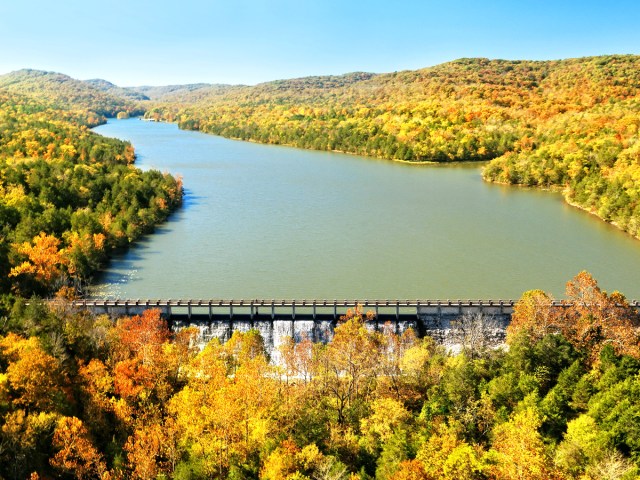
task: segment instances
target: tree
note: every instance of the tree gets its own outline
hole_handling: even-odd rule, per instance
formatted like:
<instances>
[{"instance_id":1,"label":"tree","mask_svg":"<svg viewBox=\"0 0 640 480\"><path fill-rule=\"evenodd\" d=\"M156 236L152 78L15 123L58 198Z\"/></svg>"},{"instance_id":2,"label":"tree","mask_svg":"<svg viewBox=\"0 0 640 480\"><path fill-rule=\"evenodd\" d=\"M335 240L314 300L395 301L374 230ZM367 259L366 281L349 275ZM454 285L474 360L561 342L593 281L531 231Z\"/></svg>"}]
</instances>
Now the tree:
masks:
<instances>
[{"instance_id":1,"label":"tree","mask_svg":"<svg viewBox=\"0 0 640 480\"><path fill-rule=\"evenodd\" d=\"M51 453L51 440L59 414L40 412L28 413L21 409L17 409L7 413L3 416L0 437L0 473L4 478L17 479L25 478L33 471L43 471L48 466Z\"/></svg>"},{"instance_id":2,"label":"tree","mask_svg":"<svg viewBox=\"0 0 640 480\"><path fill-rule=\"evenodd\" d=\"M71 474L80 480L85 479L99 478L106 479L107 471L106 465L101 455L91 441L89 433L82 421L75 417L62 417L58 422L53 437L53 446L57 451L50 461L51 465L63 473Z\"/></svg>"},{"instance_id":3,"label":"tree","mask_svg":"<svg viewBox=\"0 0 640 480\"><path fill-rule=\"evenodd\" d=\"M519 332L524 331L534 341L542 338L549 333L559 333L560 328L557 310L553 308L553 299L543 291L539 290L532 290L524 293L521 298L514 306L510 323L507 328L507 343L511 343L513 339L517 336Z\"/></svg>"},{"instance_id":4,"label":"tree","mask_svg":"<svg viewBox=\"0 0 640 480\"><path fill-rule=\"evenodd\" d=\"M356 309L356 312L350 312L343 318L342 323L335 328L333 339L324 352L319 366L320 370L318 381L329 405L336 412L338 424L346 425L349 412L359 417L357 410L363 407L363 403L373 391L375 386L375 371L380 359L380 334L368 330L364 325L364 320L360 311Z\"/></svg>"},{"instance_id":5,"label":"tree","mask_svg":"<svg viewBox=\"0 0 640 480\"><path fill-rule=\"evenodd\" d=\"M369 416L362 419L360 423L360 428L363 438L363 444L373 453L377 453L381 446L385 443L396 433L407 428L411 415L399 401L391 398L383 398L374 400L370 405L371 413Z\"/></svg>"},{"instance_id":6,"label":"tree","mask_svg":"<svg viewBox=\"0 0 640 480\"><path fill-rule=\"evenodd\" d=\"M637 313L620 293L615 292L610 295L600 289L595 280L588 272L583 271L567 284L567 296L571 306L565 310L562 332L565 336L577 349L586 352L592 362L597 362L602 348L606 345L611 345L617 354L626 354L640 359L640 322Z\"/></svg>"},{"instance_id":7,"label":"tree","mask_svg":"<svg viewBox=\"0 0 640 480\"><path fill-rule=\"evenodd\" d=\"M310 382L313 378L316 366L314 351L314 344L306 335L300 342L296 342L292 337L286 337L283 341L279 348L281 357L284 363L287 377L291 376L302 380L306 383Z\"/></svg>"},{"instance_id":8,"label":"tree","mask_svg":"<svg viewBox=\"0 0 640 480\"><path fill-rule=\"evenodd\" d=\"M413 330L409 328L399 335L392 331L390 322L383 329L383 333L380 344L380 366L381 374L378 379L377 386L377 390L384 395L393 395L399 400L405 400L409 394L406 385L406 372L403 371L403 360L407 352L419 343Z\"/></svg>"},{"instance_id":9,"label":"tree","mask_svg":"<svg viewBox=\"0 0 640 480\"><path fill-rule=\"evenodd\" d=\"M154 358L163 344L168 341L170 334L166 322L161 316L161 311L157 309L145 309L142 314L120 320L117 325L116 333L123 347L131 354L139 354L144 364L152 363Z\"/></svg>"},{"instance_id":10,"label":"tree","mask_svg":"<svg viewBox=\"0 0 640 480\"><path fill-rule=\"evenodd\" d=\"M549 464L549 460L546 455L544 444L538 430L541 424L541 420L538 413L534 407L526 407L521 411L514 413L509 421L494 427L494 437L490 457L494 463L490 468L491 477L500 480L535 480L543 478L552 478L554 474Z\"/></svg>"},{"instance_id":11,"label":"tree","mask_svg":"<svg viewBox=\"0 0 640 480\"><path fill-rule=\"evenodd\" d=\"M566 434L555 453L555 463L561 470L575 478L580 476L590 464L594 464L603 458L606 451L606 444L602 440L598 427L594 419L586 414L584 414L568 422Z\"/></svg>"},{"instance_id":12,"label":"tree","mask_svg":"<svg viewBox=\"0 0 640 480\"><path fill-rule=\"evenodd\" d=\"M482 466L478 458L478 453L464 441L460 439L455 428L439 423L435 427L433 432L427 441L422 445L417 454L416 459L420 461L427 478L471 480L480 477Z\"/></svg>"},{"instance_id":13,"label":"tree","mask_svg":"<svg viewBox=\"0 0 640 480\"><path fill-rule=\"evenodd\" d=\"M18 277L22 275L30 276L37 282L41 284L44 288L48 288L56 286L63 276L64 272L63 268L68 264L68 260L63 250L59 250L60 240L54 236L41 232L38 236L34 237L32 243L26 242L15 246L18 253L28 258L19 265L12 268L9 274L10 277Z\"/></svg>"},{"instance_id":14,"label":"tree","mask_svg":"<svg viewBox=\"0 0 640 480\"><path fill-rule=\"evenodd\" d=\"M67 404L68 394L67 378L63 371L62 366L58 360L44 351L36 337L26 339L12 333L0 339L0 353L8 363L6 374L10 389L13 404L24 408L45 411L63 411Z\"/></svg>"},{"instance_id":15,"label":"tree","mask_svg":"<svg viewBox=\"0 0 640 480\"><path fill-rule=\"evenodd\" d=\"M514 308L511 324L508 328L508 342L512 342L522 330L534 340L539 340L549 333L560 333L578 350L588 356L590 363L597 363L602 349L609 344L617 354L626 354L640 359L640 320L637 313L620 293L615 292L610 295L600 289L595 280L588 272L583 271L567 283L567 300L562 308L553 307L550 297L540 291L526 292Z\"/></svg>"},{"instance_id":16,"label":"tree","mask_svg":"<svg viewBox=\"0 0 640 480\"><path fill-rule=\"evenodd\" d=\"M498 346L502 336L502 329L500 323L494 316L485 314L481 312L473 313L469 312L465 312L462 316L451 322L451 328L450 337L456 346L460 346L462 351L472 359L479 358L491 348Z\"/></svg>"},{"instance_id":17,"label":"tree","mask_svg":"<svg viewBox=\"0 0 640 480\"><path fill-rule=\"evenodd\" d=\"M156 422L146 423L135 429L133 433L127 440L124 446L127 456L131 478L145 480L157 478L162 473L168 473L165 467L163 455L165 445L170 445L171 440L167 438L166 431L163 426Z\"/></svg>"}]
</instances>

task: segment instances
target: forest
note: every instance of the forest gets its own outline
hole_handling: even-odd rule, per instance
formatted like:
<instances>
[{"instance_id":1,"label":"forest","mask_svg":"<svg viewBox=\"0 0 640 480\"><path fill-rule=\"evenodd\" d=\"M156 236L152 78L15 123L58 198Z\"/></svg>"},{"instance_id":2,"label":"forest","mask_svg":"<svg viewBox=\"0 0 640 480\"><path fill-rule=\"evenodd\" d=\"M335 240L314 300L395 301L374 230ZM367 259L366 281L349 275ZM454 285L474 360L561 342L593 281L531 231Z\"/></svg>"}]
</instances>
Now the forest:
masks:
<instances>
[{"instance_id":1,"label":"forest","mask_svg":"<svg viewBox=\"0 0 640 480\"><path fill-rule=\"evenodd\" d=\"M460 337L462 350L455 355L427 338L417 338L410 328L400 334L390 327L377 331L369 322L374 315L357 308L344 314L327 344L314 343L307 338L285 341L276 352L267 352L258 330L236 331L225 344L213 339L202 350L196 346L197 328L171 332L157 310L117 320L73 309L66 300L17 302L2 322L0 336L0 476L7 479L69 478L86 479L205 479L209 478L291 480L572 479L632 479L640 477L640 352L638 311L619 294L603 292L589 273L583 272L567 283L567 302L565 308L551 307L551 297L539 290L526 292L516 305L504 348L493 348L468 333ZM279 354L280 362L270 362L269 354Z\"/></svg>"},{"instance_id":2,"label":"forest","mask_svg":"<svg viewBox=\"0 0 640 480\"><path fill-rule=\"evenodd\" d=\"M378 75L366 73L276 81L255 86L195 85L123 89L103 80L79 81L61 74L26 70L0 76L0 478L12 479L198 479L213 478L283 480L580 479L639 479L640 475L640 316L621 294L604 292L586 271L568 281L564 307L553 307L551 296L540 290L525 292L517 303L503 346L496 349L477 337L478 328L462 329L459 353L413 333L373 328L371 312L345 311L328 344L314 343L308 338L289 339L274 352L267 351L258 330L236 331L226 343L214 340L199 349L197 328L172 331L156 310L116 320L73 308L69 300L85 293L93 275L116 249L124 248L165 220L182 202L182 182L168 174L136 169L133 145L90 132L108 117L139 115L229 137L415 162L486 161L484 176L489 181L563 190L567 200L638 236L640 227L638 200L640 57L610 56L545 62L463 59L423 70Z\"/></svg>"},{"instance_id":3,"label":"forest","mask_svg":"<svg viewBox=\"0 0 640 480\"><path fill-rule=\"evenodd\" d=\"M119 113L138 114L143 110L129 101L110 96L81 82L62 75L25 71L0 77L0 294L6 303L11 301L11 295L26 296L37 295L48 296L58 292L62 295L73 296L82 294L95 271L101 267L114 249L125 247L166 219L170 212L180 205L182 196L181 179L156 171L143 172L134 166L135 154L132 144L94 134L90 128L106 121L105 115L113 116Z\"/></svg>"},{"instance_id":4,"label":"forest","mask_svg":"<svg viewBox=\"0 0 640 480\"><path fill-rule=\"evenodd\" d=\"M637 237L640 233L640 200L638 189L640 154L638 135L640 124L640 56L620 55L551 61L514 61L479 59L462 59L421 70L378 74L354 73L341 76L317 77L275 81L254 86L213 86L165 92L148 105L145 117L177 122L181 128L192 129L232 138L321 150L330 150L411 162L490 161L484 169L484 178L488 181L562 190L567 201L592 213Z\"/></svg>"}]
</instances>

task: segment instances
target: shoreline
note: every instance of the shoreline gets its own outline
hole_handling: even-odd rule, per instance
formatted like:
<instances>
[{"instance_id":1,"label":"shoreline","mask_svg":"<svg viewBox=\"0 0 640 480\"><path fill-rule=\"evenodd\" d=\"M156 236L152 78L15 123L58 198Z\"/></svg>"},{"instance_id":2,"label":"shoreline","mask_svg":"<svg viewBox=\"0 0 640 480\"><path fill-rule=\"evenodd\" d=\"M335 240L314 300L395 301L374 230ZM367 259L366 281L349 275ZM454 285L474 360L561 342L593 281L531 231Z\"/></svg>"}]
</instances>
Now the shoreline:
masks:
<instances>
[{"instance_id":1,"label":"shoreline","mask_svg":"<svg viewBox=\"0 0 640 480\"><path fill-rule=\"evenodd\" d=\"M462 161L451 161L447 162L427 161L415 161L389 158L334 149L330 150L322 150L302 147L290 144L282 143L267 143L252 139L244 139L237 137L232 137L203 131L199 129L188 130L232 140L252 143L260 145L269 145L293 148L309 151L337 153L397 163L405 165L418 166L444 166L478 164L478 167L482 167L492 160ZM616 221L607 221L596 213L574 202L569 200L567 187L553 185L548 187L524 185L485 179L484 175L481 175L483 181L492 184L528 189L532 189L549 192L561 193L565 202L569 205L596 217L601 221L612 225L624 233L637 240L640 240L640 235L633 235L623 228ZM138 117L142 120L177 124L180 130L182 130L177 122L170 122L164 119L158 120L142 117Z\"/></svg>"},{"instance_id":2,"label":"shoreline","mask_svg":"<svg viewBox=\"0 0 640 480\"><path fill-rule=\"evenodd\" d=\"M599 215L594 211L588 209L573 201L569 200L568 195L567 189L563 189L563 197L566 203L570 206L578 209L596 217L601 221L608 224L613 226L625 234L636 240L640 240L640 235L633 235L628 231L621 227L619 223L615 221L610 221L606 220Z\"/></svg>"},{"instance_id":3,"label":"shoreline","mask_svg":"<svg viewBox=\"0 0 640 480\"><path fill-rule=\"evenodd\" d=\"M589 209L576 202L569 199L569 192L568 187L558 186L543 187L518 184L513 184L506 182L496 181L487 179L483 176L482 178L484 182L500 185L525 189L532 189L550 192L561 193L565 204L582 211L597 218L601 222L611 225L626 235L636 240L640 240L640 235L634 235L625 229L616 221L609 221L600 216L597 212Z\"/></svg>"},{"instance_id":4,"label":"shoreline","mask_svg":"<svg viewBox=\"0 0 640 480\"><path fill-rule=\"evenodd\" d=\"M264 142L250 138L245 139L238 137L227 136L220 134L203 131L199 129L182 129L177 122L173 122L163 119L156 120L151 118L146 118L141 115L140 119L144 121L168 123L176 124L180 130L197 132L218 137L236 141L247 142L260 145L267 145L294 148L309 151L336 153L392 162L417 166L426 165L443 166L441 165L480 164L485 164L492 160L455 160L443 162L424 160L418 161L397 159L379 156L334 149L318 149L303 147L286 143L278 143Z\"/></svg>"}]
</instances>

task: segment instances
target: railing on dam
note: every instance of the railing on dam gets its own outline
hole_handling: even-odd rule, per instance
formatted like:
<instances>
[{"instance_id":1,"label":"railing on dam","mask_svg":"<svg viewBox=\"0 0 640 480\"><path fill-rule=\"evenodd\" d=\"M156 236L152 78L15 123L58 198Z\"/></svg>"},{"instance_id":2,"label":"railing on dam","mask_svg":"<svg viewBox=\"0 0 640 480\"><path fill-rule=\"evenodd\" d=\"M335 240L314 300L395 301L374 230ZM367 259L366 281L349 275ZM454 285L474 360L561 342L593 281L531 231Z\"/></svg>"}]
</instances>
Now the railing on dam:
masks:
<instances>
[{"instance_id":1,"label":"railing on dam","mask_svg":"<svg viewBox=\"0 0 640 480\"><path fill-rule=\"evenodd\" d=\"M74 302L75 307L87 309L96 313L105 313L113 315L125 315L138 314L147 309L154 308L159 309L168 318L174 317L189 318L193 316L213 318L225 317L232 318L239 315L253 319L258 316L262 318L269 317L273 319L286 317L293 320L297 318L314 319L319 316L337 318L345 313L347 309L359 307L365 312L373 311L378 318L397 319L411 317L418 318L425 315L452 315L472 311L498 315L511 315L515 300L370 300L366 299L338 300L317 299L307 300L284 299L196 300L137 300L79 300ZM553 302L559 307L563 306L563 302Z\"/></svg>"},{"instance_id":2,"label":"railing on dam","mask_svg":"<svg viewBox=\"0 0 640 480\"><path fill-rule=\"evenodd\" d=\"M308 300L265 299L215 300L92 300L85 299L73 301L75 307L88 310L96 314L107 314L113 316L137 315L148 309L159 309L166 319L206 319L213 320L243 318L251 320L258 319L274 319L304 320L320 318L336 320L349 309L358 306L365 312L372 311L378 320L424 319L426 317L445 317L460 316L466 313L479 313L510 318L515 304L514 300L360 300L320 300L316 299ZM566 301L552 301L551 306L561 308L570 306ZM640 310L640 302L633 300L630 305Z\"/></svg>"}]
</instances>

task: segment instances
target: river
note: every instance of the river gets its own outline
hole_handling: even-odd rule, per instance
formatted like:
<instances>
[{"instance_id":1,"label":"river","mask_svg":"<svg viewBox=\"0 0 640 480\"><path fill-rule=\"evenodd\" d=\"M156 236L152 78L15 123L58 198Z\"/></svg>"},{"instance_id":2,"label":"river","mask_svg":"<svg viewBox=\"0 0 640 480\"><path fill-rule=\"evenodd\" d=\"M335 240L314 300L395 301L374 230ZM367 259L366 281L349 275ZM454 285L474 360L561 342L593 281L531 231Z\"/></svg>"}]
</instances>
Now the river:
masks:
<instances>
[{"instance_id":1,"label":"river","mask_svg":"<svg viewBox=\"0 0 640 480\"><path fill-rule=\"evenodd\" d=\"M132 141L138 155L136 165L182 175L185 186L184 206L167 222L127 251L114 257L105 272L98 277L92 294L97 297L142 299L287 298L514 299L529 289L540 288L560 298L566 282L583 269L591 272L606 291L619 290L631 298L640 297L640 242L588 214L565 204L559 194L483 183L479 165L418 166L342 154L249 143L179 129L173 124L114 119L94 130L100 134Z\"/></svg>"}]
</instances>

